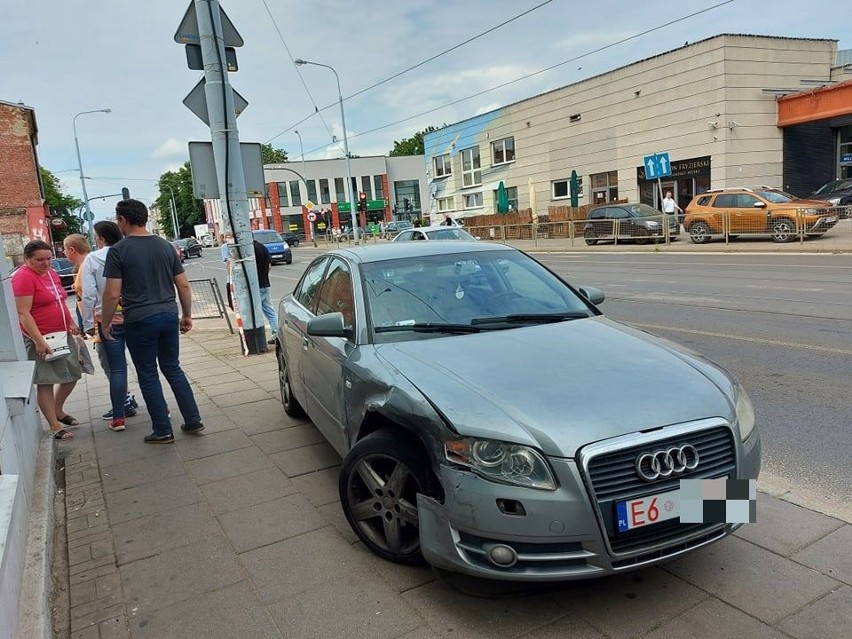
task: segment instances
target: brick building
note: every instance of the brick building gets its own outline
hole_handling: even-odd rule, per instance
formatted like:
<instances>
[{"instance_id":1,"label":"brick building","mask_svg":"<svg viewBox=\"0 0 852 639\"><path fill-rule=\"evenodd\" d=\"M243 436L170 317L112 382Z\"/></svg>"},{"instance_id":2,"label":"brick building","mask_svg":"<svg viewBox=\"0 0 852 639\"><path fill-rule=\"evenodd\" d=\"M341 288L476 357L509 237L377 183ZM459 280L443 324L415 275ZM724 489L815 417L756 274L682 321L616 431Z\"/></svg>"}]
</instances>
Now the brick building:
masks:
<instances>
[{"instance_id":1,"label":"brick building","mask_svg":"<svg viewBox=\"0 0 852 639\"><path fill-rule=\"evenodd\" d=\"M0 188L0 230L5 246L5 254L16 263L20 260L24 243L31 239L40 239L50 242L43 188L40 177L36 150L37 140L37 127L34 109L28 106L0 100Z\"/></svg>"}]
</instances>

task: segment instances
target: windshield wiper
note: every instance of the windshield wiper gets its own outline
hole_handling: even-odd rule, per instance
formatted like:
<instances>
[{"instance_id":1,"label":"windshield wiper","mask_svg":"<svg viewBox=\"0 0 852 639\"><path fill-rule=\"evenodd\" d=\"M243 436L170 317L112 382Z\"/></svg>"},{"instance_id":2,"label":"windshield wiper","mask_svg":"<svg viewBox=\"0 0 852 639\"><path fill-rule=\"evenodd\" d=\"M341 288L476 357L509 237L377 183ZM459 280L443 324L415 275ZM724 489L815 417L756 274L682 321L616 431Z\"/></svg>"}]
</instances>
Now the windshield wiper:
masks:
<instances>
[{"instance_id":1,"label":"windshield wiper","mask_svg":"<svg viewBox=\"0 0 852 639\"><path fill-rule=\"evenodd\" d=\"M573 319L580 319L590 317L588 313L580 311L570 311L572 312L550 313L535 313L513 314L502 316L487 317L475 318L470 321L472 325L495 323L550 323Z\"/></svg>"},{"instance_id":2,"label":"windshield wiper","mask_svg":"<svg viewBox=\"0 0 852 639\"><path fill-rule=\"evenodd\" d=\"M375 327L374 330L377 333L405 331L429 333L429 332L462 334L471 333L477 333L484 329L466 324L440 323L412 323L392 326L383 326Z\"/></svg>"}]
</instances>

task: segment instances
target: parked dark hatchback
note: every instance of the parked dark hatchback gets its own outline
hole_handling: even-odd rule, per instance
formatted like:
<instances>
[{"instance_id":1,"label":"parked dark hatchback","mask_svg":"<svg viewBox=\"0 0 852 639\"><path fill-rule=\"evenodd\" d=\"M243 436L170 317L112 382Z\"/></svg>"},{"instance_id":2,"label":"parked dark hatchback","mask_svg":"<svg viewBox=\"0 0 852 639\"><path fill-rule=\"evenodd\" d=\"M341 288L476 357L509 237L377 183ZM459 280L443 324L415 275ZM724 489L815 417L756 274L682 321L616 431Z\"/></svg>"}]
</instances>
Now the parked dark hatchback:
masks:
<instances>
[{"instance_id":1,"label":"parked dark hatchback","mask_svg":"<svg viewBox=\"0 0 852 639\"><path fill-rule=\"evenodd\" d=\"M203 253L203 245L194 238L184 238L176 241L183 251L186 258L201 257Z\"/></svg>"},{"instance_id":2,"label":"parked dark hatchback","mask_svg":"<svg viewBox=\"0 0 852 639\"><path fill-rule=\"evenodd\" d=\"M632 239L638 244L644 244L650 240L657 241L663 237L664 231L662 224L663 214L655 209L645 204L615 204L600 206L591 210L588 215L584 230L584 237L587 245L595 245L598 241L614 239L615 227L615 220L619 222L618 235L619 239L625 238ZM668 220L670 236L675 236L679 234L679 223L672 214Z\"/></svg>"},{"instance_id":3,"label":"parked dark hatchback","mask_svg":"<svg viewBox=\"0 0 852 639\"><path fill-rule=\"evenodd\" d=\"M843 207L852 207L852 177L846 179L834 180L824 185L813 193L808 199L826 201L830 206ZM852 214L852 209L848 208L838 214L840 218L849 218Z\"/></svg>"}]
</instances>

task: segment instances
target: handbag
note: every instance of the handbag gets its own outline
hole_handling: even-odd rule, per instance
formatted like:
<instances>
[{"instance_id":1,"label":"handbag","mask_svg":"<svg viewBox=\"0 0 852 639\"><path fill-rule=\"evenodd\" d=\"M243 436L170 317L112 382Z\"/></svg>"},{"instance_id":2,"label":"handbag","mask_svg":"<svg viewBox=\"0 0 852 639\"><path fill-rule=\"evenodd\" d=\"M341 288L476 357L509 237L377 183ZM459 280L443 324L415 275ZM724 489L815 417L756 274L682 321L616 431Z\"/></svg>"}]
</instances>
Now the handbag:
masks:
<instances>
[{"instance_id":1,"label":"handbag","mask_svg":"<svg viewBox=\"0 0 852 639\"><path fill-rule=\"evenodd\" d=\"M79 335L74 335L73 338L75 341L77 346L82 373L93 375L95 370L91 355L83 338Z\"/></svg>"},{"instance_id":2,"label":"handbag","mask_svg":"<svg viewBox=\"0 0 852 639\"><path fill-rule=\"evenodd\" d=\"M56 287L55 282L51 276L51 283L55 294L56 300L59 305L62 312L63 324L66 330L59 332L52 332L43 335L44 339L51 348L52 352L46 355L42 360L48 362L71 355L71 349L68 340L68 329L66 315L61 305L61 298Z\"/></svg>"}]
</instances>

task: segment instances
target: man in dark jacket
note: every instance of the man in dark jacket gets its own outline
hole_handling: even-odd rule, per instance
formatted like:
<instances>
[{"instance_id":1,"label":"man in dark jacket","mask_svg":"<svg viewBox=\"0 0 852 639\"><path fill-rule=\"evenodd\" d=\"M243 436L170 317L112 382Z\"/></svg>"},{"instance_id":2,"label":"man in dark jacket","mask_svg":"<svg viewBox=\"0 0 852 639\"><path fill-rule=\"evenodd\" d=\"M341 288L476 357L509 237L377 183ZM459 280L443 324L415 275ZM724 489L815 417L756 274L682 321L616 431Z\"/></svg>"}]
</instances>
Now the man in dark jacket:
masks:
<instances>
[{"instance_id":1,"label":"man in dark jacket","mask_svg":"<svg viewBox=\"0 0 852 639\"><path fill-rule=\"evenodd\" d=\"M274 346L278 330L278 323L276 310L272 300L271 286L269 277L269 273L271 268L271 259L268 250L263 244L254 239L253 244L259 284L262 310L268 321L271 327L272 335L267 344Z\"/></svg>"}]
</instances>

